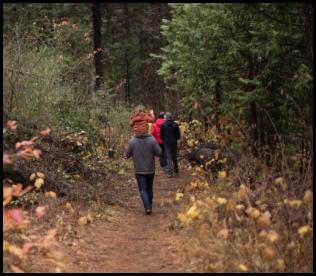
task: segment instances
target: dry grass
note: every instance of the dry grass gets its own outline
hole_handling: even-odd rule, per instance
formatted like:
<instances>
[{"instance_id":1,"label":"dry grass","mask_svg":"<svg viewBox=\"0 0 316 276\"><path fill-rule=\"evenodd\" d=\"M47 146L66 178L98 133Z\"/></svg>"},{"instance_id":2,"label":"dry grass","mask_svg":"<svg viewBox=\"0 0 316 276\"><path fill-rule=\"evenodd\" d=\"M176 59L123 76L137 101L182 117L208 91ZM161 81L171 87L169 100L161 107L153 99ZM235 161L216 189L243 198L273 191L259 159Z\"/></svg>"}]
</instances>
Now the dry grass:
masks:
<instances>
[{"instance_id":1,"label":"dry grass","mask_svg":"<svg viewBox=\"0 0 316 276\"><path fill-rule=\"evenodd\" d=\"M188 166L195 178L185 189L181 200L183 205L183 212L178 215L178 220L189 239L188 248L189 256L188 260L197 271L210 272L236 272L240 271L257 272L312 272L313 260L312 253L313 203L311 175L301 175L293 170L276 170L265 165L260 161L248 156L246 160L246 166L241 164L226 173L214 178L200 168Z\"/></svg>"}]
</instances>

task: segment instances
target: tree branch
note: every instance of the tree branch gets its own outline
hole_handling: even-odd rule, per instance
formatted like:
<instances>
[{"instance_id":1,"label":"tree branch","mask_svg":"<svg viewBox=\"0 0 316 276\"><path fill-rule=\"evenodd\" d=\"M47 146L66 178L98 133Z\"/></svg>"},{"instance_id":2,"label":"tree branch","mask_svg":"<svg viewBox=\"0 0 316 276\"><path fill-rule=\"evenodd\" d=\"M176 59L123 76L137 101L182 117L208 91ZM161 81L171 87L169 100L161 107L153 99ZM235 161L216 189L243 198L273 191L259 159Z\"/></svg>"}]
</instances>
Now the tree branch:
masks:
<instances>
[{"instance_id":1,"label":"tree branch","mask_svg":"<svg viewBox=\"0 0 316 276\"><path fill-rule=\"evenodd\" d=\"M265 12L266 11L262 10L255 5L257 4L250 4L251 8L252 7L268 18L279 23L279 24L288 25L290 24L288 22L284 22L274 17L273 17ZM300 24L292 23L292 25L300 27L304 27L304 25Z\"/></svg>"}]
</instances>

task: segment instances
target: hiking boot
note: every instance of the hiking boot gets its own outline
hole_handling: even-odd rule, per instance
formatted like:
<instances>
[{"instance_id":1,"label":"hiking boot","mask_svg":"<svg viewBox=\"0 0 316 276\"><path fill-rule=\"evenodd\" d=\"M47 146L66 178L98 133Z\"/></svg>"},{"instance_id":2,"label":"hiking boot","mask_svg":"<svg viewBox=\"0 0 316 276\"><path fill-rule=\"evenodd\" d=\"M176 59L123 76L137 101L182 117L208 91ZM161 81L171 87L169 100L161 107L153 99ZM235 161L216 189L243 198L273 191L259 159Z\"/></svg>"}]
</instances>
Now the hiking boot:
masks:
<instances>
[{"instance_id":1,"label":"hiking boot","mask_svg":"<svg viewBox=\"0 0 316 276\"><path fill-rule=\"evenodd\" d=\"M146 215L151 215L152 214L152 210L151 209L147 209L145 212Z\"/></svg>"}]
</instances>

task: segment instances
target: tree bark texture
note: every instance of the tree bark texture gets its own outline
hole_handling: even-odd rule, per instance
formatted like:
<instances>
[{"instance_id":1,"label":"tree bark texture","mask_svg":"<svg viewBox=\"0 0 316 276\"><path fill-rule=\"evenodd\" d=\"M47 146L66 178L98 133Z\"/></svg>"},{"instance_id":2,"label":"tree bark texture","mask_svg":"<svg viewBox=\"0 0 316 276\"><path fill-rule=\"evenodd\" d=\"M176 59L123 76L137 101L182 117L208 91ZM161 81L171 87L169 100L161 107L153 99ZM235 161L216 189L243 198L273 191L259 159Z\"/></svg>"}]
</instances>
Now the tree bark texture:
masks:
<instances>
[{"instance_id":1,"label":"tree bark texture","mask_svg":"<svg viewBox=\"0 0 316 276\"><path fill-rule=\"evenodd\" d=\"M92 4L93 24L93 32L94 46L94 50L95 56L94 54L95 66L95 79L96 77L95 84L95 90L99 89L103 80L102 56L102 34L101 30L102 20L102 4L100 3L94 3Z\"/></svg>"},{"instance_id":2,"label":"tree bark texture","mask_svg":"<svg viewBox=\"0 0 316 276\"><path fill-rule=\"evenodd\" d=\"M129 51L129 47L125 47L125 59L126 77L126 87L125 85L126 92L125 99L126 103L130 103L130 66ZM128 3L124 3L125 22L125 31L126 39L128 39L130 35L129 24L129 8Z\"/></svg>"}]
</instances>

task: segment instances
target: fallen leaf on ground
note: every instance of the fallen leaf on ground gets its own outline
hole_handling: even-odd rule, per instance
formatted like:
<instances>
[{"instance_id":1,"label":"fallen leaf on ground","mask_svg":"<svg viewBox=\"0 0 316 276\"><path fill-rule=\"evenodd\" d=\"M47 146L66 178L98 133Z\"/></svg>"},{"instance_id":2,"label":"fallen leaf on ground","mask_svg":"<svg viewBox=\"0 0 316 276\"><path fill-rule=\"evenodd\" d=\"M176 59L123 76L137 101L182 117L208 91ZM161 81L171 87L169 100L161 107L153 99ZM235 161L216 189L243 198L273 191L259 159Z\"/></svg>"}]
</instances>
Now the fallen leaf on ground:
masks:
<instances>
[{"instance_id":1,"label":"fallen leaf on ground","mask_svg":"<svg viewBox=\"0 0 316 276\"><path fill-rule=\"evenodd\" d=\"M262 251L262 255L265 259L269 261L273 260L276 256L276 252L271 248L269 247L264 247Z\"/></svg>"},{"instance_id":2,"label":"fallen leaf on ground","mask_svg":"<svg viewBox=\"0 0 316 276\"><path fill-rule=\"evenodd\" d=\"M257 209L253 207L248 207L246 211L245 211L249 217L254 218L256 218L260 216L260 211Z\"/></svg>"},{"instance_id":3,"label":"fallen leaf on ground","mask_svg":"<svg viewBox=\"0 0 316 276\"><path fill-rule=\"evenodd\" d=\"M12 164L12 161L9 155L5 153L3 155L3 162L4 166L6 164Z\"/></svg>"},{"instance_id":4,"label":"fallen leaf on ground","mask_svg":"<svg viewBox=\"0 0 316 276\"><path fill-rule=\"evenodd\" d=\"M39 219L43 217L45 215L46 211L46 206L40 206L35 209L36 217Z\"/></svg>"},{"instance_id":5,"label":"fallen leaf on ground","mask_svg":"<svg viewBox=\"0 0 316 276\"><path fill-rule=\"evenodd\" d=\"M243 264L239 264L239 266L240 270L245 272L248 271L248 267L247 266Z\"/></svg>"},{"instance_id":6,"label":"fallen leaf on ground","mask_svg":"<svg viewBox=\"0 0 316 276\"><path fill-rule=\"evenodd\" d=\"M25 254L24 254L22 249L17 247L13 245L11 245L9 251L9 252L13 254L21 259L25 259L26 255L25 257Z\"/></svg>"},{"instance_id":7,"label":"fallen leaf on ground","mask_svg":"<svg viewBox=\"0 0 316 276\"><path fill-rule=\"evenodd\" d=\"M5 241L3 241L3 252L9 252L10 248L10 246L9 242Z\"/></svg>"},{"instance_id":8,"label":"fallen leaf on ground","mask_svg":"<svg viewBox=\"0 0 316 276\"><path fill-rule=\"evenodd\" d=\"M238 194L239 199L244 199L248 197L250 195L251 191L249 188L248 188L243 184L241 184L238 191L237 196Z\"/></svg>"},{"instance_id":9,"label":"fallen leaf on ground","mask_svg":"<svg viewBox=\"0 0 316 276\"><path fill-rule=\"evenodd\" d=\"M11 202L12 198L13 188L11 187L3 187L3 206L4 206Z\"/></svg>"},{"instance_id":10,"label":"fallen leaf on ground","mask_svg":"<svg viewBox=\"0 0 316 276\"><path fill-rule=\"evenodd\" d=\"M236 207L237 210L244 210L245 208L245 206L241 204L238 204Z\"/></svg>"},{"instance_id":11,"label":"fallen leaf on ground","mask_svg":"<svg viewBox=\"0 0 316 276\"><path fill-rule=\"evenodd\" d=\"M35 180L34 186L38 189L39 189L44 185L44 181L43 178L39 178Z\"/></svg>"},{"instance_id":12,"label":"fallen leaf on ground","mask_svg":"<svg viewBox=\"0 0 316 276\"><path fill-rule=\"evenodd\" d=\"M36 175L38 178L41 178L45 179L45 174L40 172L37 172Z\"/></svg>"},{"instance_id":13,"label":"fallen leaf on ground","mask_svg":"<svg viewBox=\"0 0 316 276\"><path fill-rule=\"evenodd\" d=\"M260 215L257 219L257 223L260 227L265 228L272 224L271 223L270 217L272 216L270 214L267 210L264 214Z\"/></svg>"},{"instance_id":14,"label":"fallen leaf on ground","mask_svg":"<svg viewBox=\"0 0 316 276\"><path fill-rule=\"evenodd\" d=\"M227 175L226 171L219 171L218 174L218 178L221 180L225 179Z\"/></svg>"},{"instance_id":15,"label":"fallen leaf on ground","mask_svg":"<svg viewBox=\"0 0 316 276\"><path fill-rule=\"evenodd\" d=\"M272 230L266 235L268 236L266 236L268 240L272 243L276 243L277 242L280 240L280 236L276 231Z\"/></svg>"},{"instance_id":16,"label":"fallen leaf on ground","mask_svg":"<svg viewBox=\"0 0 316 276\"><path fill-rule=\"evenodd\" d=\"M24 219L23 211L20 209L11 209L13 210L9 210L8 212L11 218L18 224L19 224L23 223Z\"/></svg>"},{"instance_id":17,"label":"fallen leaf on ground","mask_svg":"<svg viewBox=\"0 0 316 276\"><path fill-rule=\"evenodd\" d=\"M312 191L308 190L307 190L304 195L303 200L303 201L305 204L309 204L313 202L313 195Z\"/></svg>"},{"instance_id":18,"label":"fallen leaf on ground","mask_svg":"<svg viewBox=\"0 0 316 276\"><path fill-rule=\"evenodd\" d=\"M48 192L45 192L45 196L48 197L50 197L56 199L57 197L56 193L52 191Z\"/></svg>"},{"instance_id":19,"label":"fallen leaf on ground","mask_svg":"<svg viewBox=\"0 0 316 276\"><path fill-rule=\"evenodd\" d=\"M227 239L228 237L229 232L227 228L226 230L225 228L221 230L217 233L217 237L224 239Z\"/></svg>"},{"instance_id":20,"label":"fallen leaf on ground","mask_svg":"<svg viewBox=\"0 0 316 276\"><path fill-rule=\"evenodd\" d=\"M28 253L33 246L33 244L31 243L25 243L23 246L22 250L25 255L28 254Z\"/></svg>"},{"instance_id":21,"label":"fallen leaf on ground","mask_svg":"<svg viewBox=\"0 0 316 276\"><path fill-rule=\"evenodd\" d=\"M227 200L224 198L218 197L216 200L218 204L222 205L227 203Z\"/></svg>"},{"instance_id":22,"label":"fallen leaf on ground","mask_svg":"<svg viewBox=\"0 0 316 276\"><path fill-rule=\"evenodd\" d=\"M187 215L193 219L197 219L199 216L199 215L196 205L194 205L187 211Z\"/></svg>"},{"instance_id":23,"label":"fallen leaf on ground","mask_svg":"<svg viewBox=\"0 0 316 276\"><path fill-rule=\"evenodd\" d=\"M11 268L14 273L24 273L24 271L20 268L18 266L12 265L11 264Z\"/></svg>"},{"instance_id":24,"label":"fallen leaf on ground","mask_svg":"<svg viewBox=\"0 0 316 276\"><path fill-rule=\"evenodd\" d=\"M80 217L78 221L79 225L86 225L88 222L88 218L85 216L81 217Z\"/></svg>"},{"instance_id":25,"label":"fallen leaf on ground","mask_svg":"<svg viewBox=\"0 0 316 276\"><path fill-rule=\"evenodd\" d=\"M24 186L20 183L15 184L17 185L13 185L13 191L12 195L18 197L22 191L23 187Z\"/></svg>"},{"instance_id":26,"label":"fallen leaf on ground","mask_svg":"<svg viewBox=\"0 0 316 276\"><path fill-rule=\"evenodd\" d=\"M183 224L187 224L191 221L190 218L188 218L185 214L181 213L179 213L177 217L181 222Z\"/></svg>"},{"instance_id":27,"label":"fallen leaf on ground","mask_svg":"<svg viewBox=\"0 0 316 276\"><path fill-rule=\"evenodd\" d=\"M298 232L298 234L302 237L306 234L312 231L312 228L308 225L304 226L303 226L299 228L297 232Z\"/></svg>"},{"instance_id":28,"label":"fallen leaf on ground","mask_svg":"<svg viewBox=\"0 0 316 276\"><path fill-rule=\"evenodd\" d=\"M34 157L37 159L40 159L41 154L42 154L41 150L37 149L34 149L32 152Z\"/></svg>"},{"instance_id":29,"label":"fallen leaf on ground","mask_svg":"<svg viewBox=\"0 0 316 276\"><path fill-rule=\"evenodd\" d=\"M46 136L50 134L51 130L52 129L47 128L39 132L40 136Z\"/></svg>"},{"instance_id":30,"label":"fallen leaf on ground","mask_svg":"<svg viewBox=\"0 0 316 276\"><path fill-rule=\"evenodd\" d=\"M181 198L185 195L182 193L176 193L176 197L175 200L178 201L181 199L183 199Z\"/></svg>"},{"instance_id":31,"label":"fallen leaf on ground","mask_svg":"<svg viewBox=\"0 0 316 276\"><path fill-rule=\"evenodd\" d=\"M288 203L289 206L296 209L300 207L302 205L303 201L301 200L293 199L295 200L289 200Z\"/></svg>"},{"instance_id":32,"label":"fallen leaf on ground","mask_svg":"<svg viewBox=\"0 0 316 276\"><path fill-rule=\"evenodd\" d=\"M283 259L279 258L278 258L276 262L277 262L277 267L278 271L282 272L283 271L284 271L286 267L285 268L285 263Z\"/></svg>"}]
</instances>

